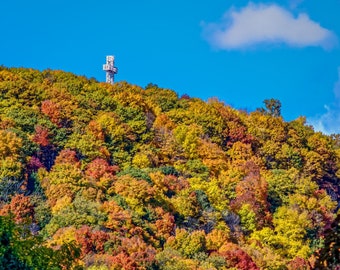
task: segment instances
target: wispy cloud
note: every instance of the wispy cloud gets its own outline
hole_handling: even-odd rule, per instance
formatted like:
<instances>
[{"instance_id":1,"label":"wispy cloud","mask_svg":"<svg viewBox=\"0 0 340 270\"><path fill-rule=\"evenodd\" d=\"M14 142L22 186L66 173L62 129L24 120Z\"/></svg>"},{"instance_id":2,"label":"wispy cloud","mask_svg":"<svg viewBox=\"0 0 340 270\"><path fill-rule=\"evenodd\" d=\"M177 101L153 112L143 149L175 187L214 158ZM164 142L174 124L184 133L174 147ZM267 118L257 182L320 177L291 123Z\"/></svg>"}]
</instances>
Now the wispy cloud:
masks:
<instances>
[{"instance_id":1,"label":"wispy cloud","mask_svg":"<svg viewBox=\"0 0 340 270\"><path fill-rule=\"evenodd\" d=\"M307 14L302 13L295 17L294 15L287 10L275 4L270 5L249 3L247 6L240 10L231 9L225 13L222 20L217 23L203 23L203 32L206 39L215 47L219 49L239 49L251 47L258 44L283 43L293 47L320 46L327 49L333 47L336 41L335 35L330 31L320 26L319 23L312 21Z\"/></svg>"},{"instance_id":2,"label":"wispy cloud","mask_svg":"<svg viewBox=\"0 0 340 270\"><path fill-rule=\"evenodd\" d=\"M318 116L312 117L307 119L308 124L312 125L316 131L320 131L326 134L331 134L340 133L340 66L338 69L338 81L335 83L334 88L335 102L331 105L325 105L326 112L323 114Z\"/></svg>"}]
</instances>

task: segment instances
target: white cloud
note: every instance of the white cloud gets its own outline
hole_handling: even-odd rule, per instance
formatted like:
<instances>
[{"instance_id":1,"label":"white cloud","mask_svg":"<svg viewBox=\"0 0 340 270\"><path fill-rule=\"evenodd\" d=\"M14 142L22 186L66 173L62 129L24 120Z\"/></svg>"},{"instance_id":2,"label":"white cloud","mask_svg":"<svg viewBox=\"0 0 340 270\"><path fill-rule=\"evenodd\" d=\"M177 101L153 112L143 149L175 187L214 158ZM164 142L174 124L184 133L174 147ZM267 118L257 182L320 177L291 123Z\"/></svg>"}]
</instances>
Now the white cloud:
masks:
<instances>
[{"instance_id":1,"label":"white cloud","mask_svg":"<svg viewBox=\"0 0 340 270\"><path fill-rule=\"evenodd\" d=\"M320 131L326 134L331 134L340 133L340 66L338 69L338 81L335 83L334 88L335 101L334 104L330 105L325 105L326 112L324 114L314 117L308 118L307 120L308 124L312 125L316 131Z\"/></svg>"},{"instance_id":2,"label":"white cloud","mask_svg":"<svg viewBox=\"0 0 340 270\"><path fill-rule=\"evenodd\" d=\"M340 108L331 108L328 106L324 106L327 111L326 113L320 116L315 117L311 118L308 118L307 121L308 124L313 126L315 131L320 131L324 133L325 134L336 134L340 133Z\"/></svg>"},{"instance_id":3,"label":"white cloud","mask_svg":"<svg viewBox=\"0 0 340 270\"><path fill-rule=\"evenodd\" d=\"M332 47L336 38L332 32L322 27L317 23L311 20L307 14L301 13L296 17L287 10L274 4L269 5L249 3L249 5L238 11L232 9L226 12L221 22L217 23L203 24L203 32L208 41L214 46L220 49L234 49L245 48L259 44L274 43L284 43L293 47L318 46L326 48Z\"/></svg>"}]
</instances>

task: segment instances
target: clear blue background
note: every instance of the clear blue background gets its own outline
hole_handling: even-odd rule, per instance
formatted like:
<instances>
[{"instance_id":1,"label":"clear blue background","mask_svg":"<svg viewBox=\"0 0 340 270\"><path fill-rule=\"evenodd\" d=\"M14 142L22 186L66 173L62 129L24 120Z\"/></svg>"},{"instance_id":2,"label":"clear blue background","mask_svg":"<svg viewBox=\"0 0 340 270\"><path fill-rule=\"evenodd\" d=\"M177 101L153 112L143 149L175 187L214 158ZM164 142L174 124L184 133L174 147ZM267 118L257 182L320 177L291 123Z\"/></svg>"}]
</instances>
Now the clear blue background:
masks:
<instances>
[{"instance_id":1,"label":"clear blue background","mask_svg":"<svg viewBox=\"0 0 340 270\"><path fill-rule=\"evenodd\" d=\"M262 106L262 101L267 98L276 98L282 101L282 114L286 120L292 120L302 115L312 118L325 114L325 105L332 107L333 113L339 112L340 104L333 92L335 83L339 80L338 71L340 64L340 50L339 46L327 51L320 47L291 48L285 45L272 45L249 49L226 51L213 49L203 37L202 23L217 22L230 7L240 8L247 5L248 1L213 0L209 1L187 0L183 1L137 0L126 1L104 0L65 0L51 1L3 0L0 6L0 64L10 67L30 67L42 70L47 68L60 69L104 81L105 73L102 69L106 55L113 54L116 58L116 65L120 69L115 81L126 81L143 87L150 82L175 90L179 95L186 94L206 100L210 97L216 97L232 106L250 111ZM318 22L321 26L334 32L336 36L340 37L340 0L305 0L290 11L294 14L307 13L312 21ZM274 2L283 7L289 9L291 0ZM274 3L271 1L261 1L261 3Z\"/></svg>"}]
</instances>

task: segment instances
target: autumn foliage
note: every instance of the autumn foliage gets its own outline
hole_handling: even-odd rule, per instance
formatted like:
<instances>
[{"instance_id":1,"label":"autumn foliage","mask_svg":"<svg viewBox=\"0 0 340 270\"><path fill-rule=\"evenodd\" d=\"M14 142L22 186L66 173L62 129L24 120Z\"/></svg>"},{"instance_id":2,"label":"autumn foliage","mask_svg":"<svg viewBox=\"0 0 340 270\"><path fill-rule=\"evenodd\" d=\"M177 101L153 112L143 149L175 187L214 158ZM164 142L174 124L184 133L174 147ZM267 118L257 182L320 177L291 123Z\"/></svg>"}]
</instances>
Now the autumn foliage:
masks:
<instances>
[{"instance_id":1,"label":"autumn foliage","mask_svg":"<svg viewBox=\"0 0 340 270\"><path fill-rule=\"evenodd\" d=\"M10 258L14 269L87 269L91 270L132 269L325 269L338 269L340 260L338 256L340 151L339 135L324 135L306 124L303 117L287 122L280 116L281 102L272 99L266 100L264 108L249 113L237 110L216 99L205 101L185 95L179 98L174 91L151 84L144 88L124 82L111 85L60 71L0 67L0 225L0 258ZM30 245L36 248L29 254L25 248ZM23 230L25 234L15 233Z\"/></svg>"}]
</instances>

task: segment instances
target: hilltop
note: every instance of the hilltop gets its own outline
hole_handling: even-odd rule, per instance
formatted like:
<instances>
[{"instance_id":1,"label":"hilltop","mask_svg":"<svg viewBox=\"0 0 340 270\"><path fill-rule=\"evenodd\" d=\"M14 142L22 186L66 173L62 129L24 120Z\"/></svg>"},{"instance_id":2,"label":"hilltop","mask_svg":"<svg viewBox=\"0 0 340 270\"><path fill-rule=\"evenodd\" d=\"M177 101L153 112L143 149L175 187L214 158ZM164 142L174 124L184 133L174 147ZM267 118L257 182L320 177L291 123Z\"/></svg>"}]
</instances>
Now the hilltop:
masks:
<instances>
[{"instance_id":1,"label":"hilltop","mask_svg":"<svg viewBox=\"0 0 340 270\"><path fill-rule=\"evenodd\" d=\"M274 100L267 100L264 108L249 113L235 109L216 99L205 101L185 95L180 97L173 91L150 84L144 88L124 82L112 85L61 71L0 67L0 216L0 269L9 269L246 269L310 269L324 266L326 260L330 269L339 263L339 255L328 256L338 249L335 231L339 229L337 213L339 207L340 141L337 135L330 136L317 132L307 125L303 117L287 123L280 115L280 103Z\"/></svg>"}]
</instances>

